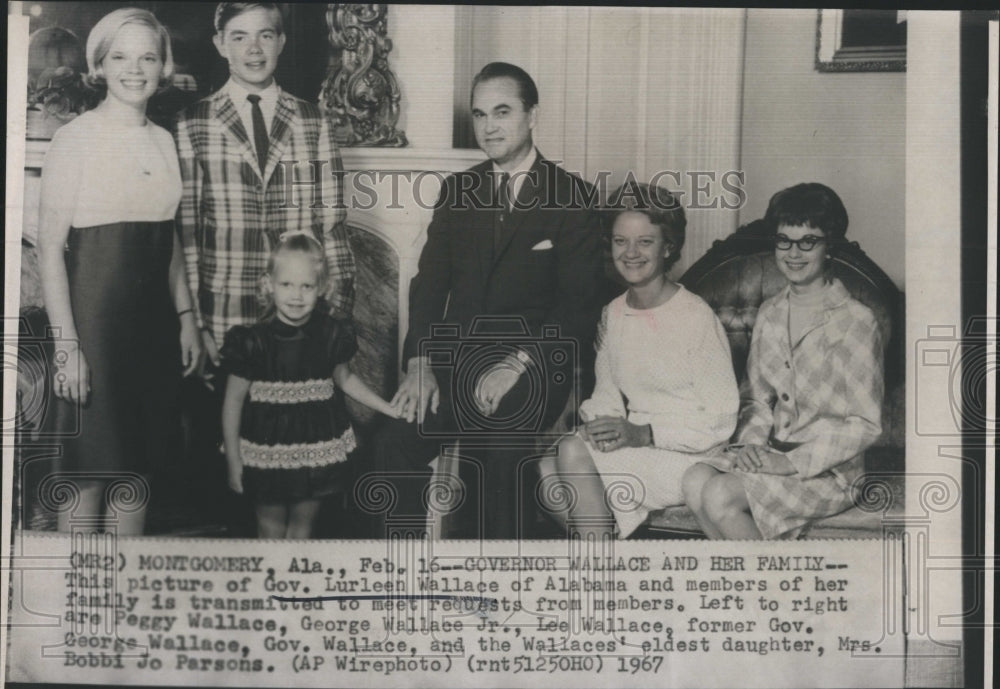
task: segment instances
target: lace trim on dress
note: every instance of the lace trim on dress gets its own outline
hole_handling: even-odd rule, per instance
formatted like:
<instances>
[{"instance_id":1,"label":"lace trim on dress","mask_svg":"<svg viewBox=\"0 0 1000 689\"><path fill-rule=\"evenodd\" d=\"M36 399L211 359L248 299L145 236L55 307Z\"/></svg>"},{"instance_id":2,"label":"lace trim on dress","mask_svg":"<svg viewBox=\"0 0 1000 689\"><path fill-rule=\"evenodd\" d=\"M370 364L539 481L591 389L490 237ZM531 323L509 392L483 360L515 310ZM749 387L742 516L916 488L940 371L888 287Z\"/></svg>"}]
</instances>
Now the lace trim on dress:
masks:
<instances>
[{"instance_id":1,"label":"lace trim on dress","mask_svg":"<svg viewBox=\"0 0 1000 689\"><path fill-rule=\"evenodd\" d=\"M257 402L279 404L291 404L315 401L325 401L331 399L334 393L334 384L332 380L322 379L315 379L304 381L294 382L276 381L252 381L249 391L250 401Z\"/></svg>"},{"instance_id":2,"label":"lace trim on dress","mask_svg":"<svg viewBox=\"0 0 1000 689\"><path fill-rule=\"evenodd\" d=\"M349 428L340 438L321 442L271 446L257 444L244 439L240 441L241 454L244 465L260 469L292 469L322 466L345 461L348 453L355 449L356 443L353 429Z\"/></svg>"}]
</instances>

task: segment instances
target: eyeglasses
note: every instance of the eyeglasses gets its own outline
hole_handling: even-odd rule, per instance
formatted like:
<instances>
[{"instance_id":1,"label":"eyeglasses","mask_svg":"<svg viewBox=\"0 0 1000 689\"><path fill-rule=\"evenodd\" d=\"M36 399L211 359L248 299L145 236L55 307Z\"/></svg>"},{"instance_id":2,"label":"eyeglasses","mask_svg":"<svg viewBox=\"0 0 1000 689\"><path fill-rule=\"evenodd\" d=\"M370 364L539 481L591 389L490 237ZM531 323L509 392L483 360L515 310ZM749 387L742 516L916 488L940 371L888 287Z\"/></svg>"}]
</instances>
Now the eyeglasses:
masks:
<instances>
[{"instance_id":1,"label":"eyeglasses","mask_svg":"<svg viewBox=\"0 0 1000 689\"><path fill-rule=\"evenodd\" d=\"M806 235L797 240L793 240L782 234L777 234L774 238L775 247L780 250L790 250L793 244L797 246L800 251L807 252L812 251L817 245L825 241L825 237L812 235Z\"/></svg>"}]
</instances>

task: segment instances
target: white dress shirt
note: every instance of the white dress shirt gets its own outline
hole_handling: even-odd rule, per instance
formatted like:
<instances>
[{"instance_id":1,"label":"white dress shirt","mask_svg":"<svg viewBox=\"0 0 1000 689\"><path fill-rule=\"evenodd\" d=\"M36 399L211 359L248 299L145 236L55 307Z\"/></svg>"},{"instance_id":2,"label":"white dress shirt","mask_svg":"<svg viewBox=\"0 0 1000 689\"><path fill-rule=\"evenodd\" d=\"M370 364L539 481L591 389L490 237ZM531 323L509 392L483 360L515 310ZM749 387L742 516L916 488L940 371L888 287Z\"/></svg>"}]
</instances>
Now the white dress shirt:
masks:
<instances>
[{"instance_id":1,"label":"white dress shirt","mask_svg":"<svg viewBox=\"0 0 1000 689\"><path fill-rule=\"evenodd\" d=\"M538 156L537 149L532 147L529 153L518 164L512 171L505 171L499 165L494 162L493 166L496 182L499 189L499 181L504 173L511 175L508 189L510 202L512 206L516 200L521 187L526 177L528 172L534 165Z\"/></svg>"},{"instance_id":2,"label":"white dress shirt","mask_svg":"<svg viewBox=\"0 0 1000 689\"><path fill-rule=\"evenodd\" d=\"M252 118L252 104L246 99L251 92L231 79L222 88L227 92L238 112L247 134L252 143L254 134ZM272 80L271 84L256 94L261 97L260 105L266 126L270 135L273 119L276 111L280 90L276 82Z\"/></svg>"}]
</instances>

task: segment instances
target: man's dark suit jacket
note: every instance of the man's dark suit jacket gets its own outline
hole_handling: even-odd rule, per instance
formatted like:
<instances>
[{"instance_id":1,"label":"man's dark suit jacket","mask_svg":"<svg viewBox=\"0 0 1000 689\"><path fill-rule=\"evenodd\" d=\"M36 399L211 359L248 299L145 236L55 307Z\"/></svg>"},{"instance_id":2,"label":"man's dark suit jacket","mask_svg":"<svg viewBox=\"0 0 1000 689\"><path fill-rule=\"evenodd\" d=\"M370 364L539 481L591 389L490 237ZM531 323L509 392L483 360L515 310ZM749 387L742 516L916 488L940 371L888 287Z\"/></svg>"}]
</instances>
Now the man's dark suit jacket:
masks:
<instances>
[{"instance_id":1,"label":"man's dark suit jacket","mask_svg":"<svg viewBox=\"0 0 1000 689\"><path fill-rule=\"evenodd\" d=\"M479 316L518 316L524 319L533 335L538 336L543 325L559 325L561 338L575 338L584 362L588 360L604 295L601 232L589 185L539 155L529 174L525 177L495 251L494 229L499 207L492 161L487 161L445 180L419 262L418 273L411 281L409 299L409 326L404 346L404 367L411 357L419 355L420 340L429 336L433 324L459 325L463 336L468 336L473 319Z\"/></svg>"}]
</instances>

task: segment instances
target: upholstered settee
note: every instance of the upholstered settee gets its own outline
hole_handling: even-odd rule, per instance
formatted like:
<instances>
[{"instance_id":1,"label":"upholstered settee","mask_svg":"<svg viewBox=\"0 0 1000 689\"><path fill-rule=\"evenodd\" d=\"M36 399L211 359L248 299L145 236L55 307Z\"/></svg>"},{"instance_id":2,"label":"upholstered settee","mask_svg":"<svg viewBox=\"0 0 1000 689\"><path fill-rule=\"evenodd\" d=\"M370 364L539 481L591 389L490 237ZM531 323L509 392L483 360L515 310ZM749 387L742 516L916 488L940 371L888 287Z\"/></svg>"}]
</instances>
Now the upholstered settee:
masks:
<instances>
[{"instance_id":1,"label":"upholstered settee","mask_svg":"<svg viewBox=\"0 0 1000 689\"><path fill-rule=\"evenodd\" d=\"M905 353L903 347L904 306L902 295L888 276L854 243L848 243L834 253L832 271L854 297L872 309L882 329L884 337L886 390L882 414L883 435L866 454L866 479L859 487L857 507L814 524L804 535L813 538L857 537L878 536L885 524L891 524L891 517L902 513L904 476ZM774 260L774 250L761 221L754 221L723 240L719 241L679 279L685 287L702 297L713 307L725 328L730 341L734 368L739 380L744 377L751 336L761 302L780 291L785 282ZM649 530L654 536L691 535L700 533L693 515L687 507L674 507L655 514L648 521Z\"/></svg>"}]
</instances>

